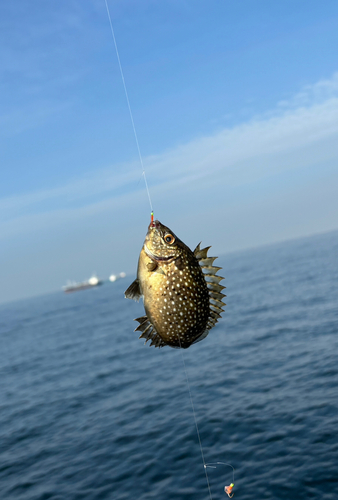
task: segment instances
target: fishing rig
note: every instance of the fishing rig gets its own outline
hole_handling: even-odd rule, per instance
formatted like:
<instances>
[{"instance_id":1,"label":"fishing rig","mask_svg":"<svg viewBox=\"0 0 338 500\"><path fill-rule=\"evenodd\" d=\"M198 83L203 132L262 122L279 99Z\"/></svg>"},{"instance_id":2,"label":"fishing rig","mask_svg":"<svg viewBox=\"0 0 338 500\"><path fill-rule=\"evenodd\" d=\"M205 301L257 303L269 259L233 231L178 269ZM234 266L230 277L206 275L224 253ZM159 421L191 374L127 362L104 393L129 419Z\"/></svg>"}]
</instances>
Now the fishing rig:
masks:
<instances>
[{"instance_id":1,"label":"fishing rig","mask_svg":"<svg viewBox=\"0 0 338 500\"><path fill-rule=\"evenodd\" d=\"M146 189L150 205L151 213L151 223L154 222L154 214L148 185L144 165L137 134L130 102L119 53L108 4L106 0L105 0L105 4L116 53L122 81L127 102L130 117L135 139L139 158ZM190 398L191 405L196 429L204 468L209 494L211 500L212 500L212 496L211 491L207 468L217 468L217 465L223 465L230 466L233 470L233 481L229 486L225 486L224 489L229 498L233 498L234 478L234 467L230 464L224 462L206 463L205 461L203 449L199 430L192 396L183 351L183 349L180 349L186 378L186 382Z\"/></svg>"},{"instance_id":2,"label":"fishing rig","mask_svg":"<svg viewBox=\"0 0 338 500\"><path fill-rule=\"evenodd\" d=\"M232 498L234 495L233 489L235 485L234 471L235 471L234 467L231 464L223 462L217 462L213 463L204 464L205 469L207 467L216 469L218 465L222 465L233 468L232 469L232 481L230 484L230 485L224 487L224 490L226 494L227 494L229 498Z\"/></svg>"}]
</instances>

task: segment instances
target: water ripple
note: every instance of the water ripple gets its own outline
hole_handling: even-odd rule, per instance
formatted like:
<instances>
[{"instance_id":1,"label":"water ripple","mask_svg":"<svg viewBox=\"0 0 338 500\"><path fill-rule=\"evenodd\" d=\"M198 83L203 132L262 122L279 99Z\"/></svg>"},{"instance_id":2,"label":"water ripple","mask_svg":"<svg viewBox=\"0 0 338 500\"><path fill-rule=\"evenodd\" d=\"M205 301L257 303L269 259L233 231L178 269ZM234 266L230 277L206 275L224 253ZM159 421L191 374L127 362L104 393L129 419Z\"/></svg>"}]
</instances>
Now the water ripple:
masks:
<instances>
[{"instance_id":1,"label":"water ripple","mask_svg":"<svg viewBox=\"0 0 338 500\"><path fill-rule=\"evenodd\" d=\"M144 346L135 333L133 318L142 315L142 305L124 300L123 289L129 284L122 281L74 295L53 294L0 307L0 489L5 500L150 499L207 500L208 492L180 352L169 349L157 350ZM291 498L333 500L338 498L337 463L338 459L337 364L338 331L337 288L338 269L337 262L338 232L227 256L220 259L226 275L228 302L223 319L205 341L184 352L204 453L207 461L231 462L236 469L236 495L243 500L255 498L279 500ZM232 479L230 467L208 472L214 500L225 498L223 488Z\"/></svg>"}]
</instances>

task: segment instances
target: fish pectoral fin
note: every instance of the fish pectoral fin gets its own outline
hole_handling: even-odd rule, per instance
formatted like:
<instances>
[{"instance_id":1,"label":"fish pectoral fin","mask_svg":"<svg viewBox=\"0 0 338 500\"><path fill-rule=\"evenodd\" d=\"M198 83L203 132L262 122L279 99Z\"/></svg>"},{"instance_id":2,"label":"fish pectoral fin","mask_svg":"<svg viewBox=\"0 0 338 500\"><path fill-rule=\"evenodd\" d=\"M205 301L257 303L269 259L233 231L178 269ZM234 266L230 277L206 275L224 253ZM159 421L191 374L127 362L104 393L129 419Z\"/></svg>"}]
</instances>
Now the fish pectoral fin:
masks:
<instances>
[{"instance_id":1,"label":"fish pectoral fin","mask_svg":"<svg viewBox=\"0 0 338 500\"><path fill-rule=\"evenodd\" d=\"M147 263L147 268L149 272L152 272L156 270L158 266L157 262L151 261Z\"/></svg>"},{"instance_id":2,"label":"fish pectoral fin","mask_svg":"<svg viewBox=\"0 0 338 500\"><path fill-rule=\"evenodd\" d=\"M134 281L128 288L125 292L125 298L131 299L137 301L142 297L142 293L140 287L139 281L140 280L136 279Z\"/></svg>"}]
</instances>

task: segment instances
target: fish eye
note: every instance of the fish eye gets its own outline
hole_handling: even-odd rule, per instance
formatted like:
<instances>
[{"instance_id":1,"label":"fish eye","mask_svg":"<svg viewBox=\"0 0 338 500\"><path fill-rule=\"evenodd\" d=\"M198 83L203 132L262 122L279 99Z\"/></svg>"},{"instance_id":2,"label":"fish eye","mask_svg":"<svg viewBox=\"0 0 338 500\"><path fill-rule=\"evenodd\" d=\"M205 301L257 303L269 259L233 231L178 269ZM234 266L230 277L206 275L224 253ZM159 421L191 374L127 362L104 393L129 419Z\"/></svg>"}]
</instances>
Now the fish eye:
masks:
<instances>
[{"instance_id":1,"label":"fish eye","mask_svg":"<svg viewBox=\"0 0 338 500\"><path fill-rule=\"evenodd\" d=\"M169 234L166 234L164 238L165 242L169 244L170 244L174 243L175 239L173 235Z\"/></svg>"}]
</instances>

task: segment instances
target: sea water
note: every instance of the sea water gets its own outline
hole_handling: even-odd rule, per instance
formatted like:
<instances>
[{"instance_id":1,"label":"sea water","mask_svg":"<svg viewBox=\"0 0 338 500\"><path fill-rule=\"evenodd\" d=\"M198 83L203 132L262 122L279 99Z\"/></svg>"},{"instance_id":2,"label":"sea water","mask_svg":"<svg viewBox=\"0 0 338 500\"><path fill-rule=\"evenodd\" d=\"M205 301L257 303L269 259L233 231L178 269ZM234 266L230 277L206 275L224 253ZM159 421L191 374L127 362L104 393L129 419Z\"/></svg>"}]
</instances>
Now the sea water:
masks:
<instances>
[{"instance_id":1,"label":"sea water","mask_svg":"<svg viewBox=\"0 0 338 500\"><path fill-rule=\"evenodd\" d=\"M144 314L142 305L125 299L123 293L134 277L70 295L61 292L0 306L0 498L7 500L92 500L96 499L129 500L205 500L210 499L186 380L188 376L205 462L229 462L235 469L235 494L237 499L338 499L338 232L326 234L223 256L219 259L227 290L227 305L222 319L205 340L184 351L145 346L133 329L137 326L133 319ZM213 500L225 499L224 486L232 482L232 468L220 465L217 469L207 469Z\"/></svg>"}]
</instances>

